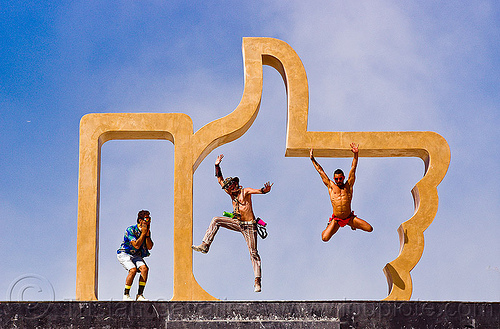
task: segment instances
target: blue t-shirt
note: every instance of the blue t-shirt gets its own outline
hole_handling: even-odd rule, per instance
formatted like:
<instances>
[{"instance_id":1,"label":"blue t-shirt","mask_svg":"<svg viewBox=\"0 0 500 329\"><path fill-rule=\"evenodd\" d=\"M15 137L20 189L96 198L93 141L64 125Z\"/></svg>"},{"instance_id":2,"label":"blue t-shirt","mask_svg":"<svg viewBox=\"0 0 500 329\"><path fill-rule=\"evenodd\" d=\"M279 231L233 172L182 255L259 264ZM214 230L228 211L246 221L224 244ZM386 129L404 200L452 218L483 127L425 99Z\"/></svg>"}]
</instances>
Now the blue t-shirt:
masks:
<instances>
[{"instance_id":1,"label":"blue t-shirt","mask_svg":"<svg viewBox=\"0 0 500 329\"><path fill-rule=\"evenodd\" d=\"M136 240L141 236L141 231L138 226L138 224L127 227L125 232L123 241L120 247L117 251L117 253L125 252L131 255L139 255L142 257L146 257L150 255L150 253L146 246L145 240L139 249L134 248L130 242Z\"/></svg>"}]
</instances>

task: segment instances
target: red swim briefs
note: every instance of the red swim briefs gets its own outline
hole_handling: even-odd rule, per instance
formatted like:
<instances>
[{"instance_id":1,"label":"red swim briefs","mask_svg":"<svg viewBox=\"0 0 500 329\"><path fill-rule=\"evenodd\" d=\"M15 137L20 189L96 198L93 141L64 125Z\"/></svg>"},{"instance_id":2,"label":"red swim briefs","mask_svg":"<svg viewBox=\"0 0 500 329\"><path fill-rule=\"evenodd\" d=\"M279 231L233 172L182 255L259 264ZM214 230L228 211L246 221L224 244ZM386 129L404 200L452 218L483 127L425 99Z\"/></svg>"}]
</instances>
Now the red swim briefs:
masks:
<instances>
[{"instance_id":1,"label":"red swim briefs","mask_svg":"<svg viewBox=\"0 0 500 329\"><path fill-rule=\"evenodd\" d=\"M340 227L342 227L346 226L351 219L355 217L354 211L352 211L350 215L347 218L343 219L337 218L333 213L328 222L329 225L332 220L333 220L337 221Z\"/></svg>"}]
</instances>

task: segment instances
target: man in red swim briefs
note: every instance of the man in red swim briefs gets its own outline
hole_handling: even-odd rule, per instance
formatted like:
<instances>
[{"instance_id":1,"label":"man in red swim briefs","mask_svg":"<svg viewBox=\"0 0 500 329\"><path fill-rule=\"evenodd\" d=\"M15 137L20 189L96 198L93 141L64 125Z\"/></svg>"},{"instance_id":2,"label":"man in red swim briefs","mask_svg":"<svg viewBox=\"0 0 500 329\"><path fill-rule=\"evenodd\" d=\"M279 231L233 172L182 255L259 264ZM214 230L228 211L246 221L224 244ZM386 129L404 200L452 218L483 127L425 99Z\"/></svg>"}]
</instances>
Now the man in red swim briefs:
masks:
<instances>
[{"instance_id":1,"label":"man in red swim briefs","mask_svg":"<svg viewBox=\"0 0 500 329\"><path fill-rule=\"evenodd\" d=\"M339 228L348 225L354 230L358 228L371 233L373 230L372 226L365 221L357 217L351 209L351 204L353 191L353 187L355 180L355 173L358 161L358 145L351 143L351 150L354 154L351 168L347 182L344 182L345 178L343 171L341 169L337 169L334 173L334 181L330 180L323 169L315 159L313 155L313 149L310 150L310 158L315 168L320 175L324 183L328 189L333 209L333 213L328 223L327 227L322 233L322 240L326 242L337 232Z\"/></svg>"}]
</instances>

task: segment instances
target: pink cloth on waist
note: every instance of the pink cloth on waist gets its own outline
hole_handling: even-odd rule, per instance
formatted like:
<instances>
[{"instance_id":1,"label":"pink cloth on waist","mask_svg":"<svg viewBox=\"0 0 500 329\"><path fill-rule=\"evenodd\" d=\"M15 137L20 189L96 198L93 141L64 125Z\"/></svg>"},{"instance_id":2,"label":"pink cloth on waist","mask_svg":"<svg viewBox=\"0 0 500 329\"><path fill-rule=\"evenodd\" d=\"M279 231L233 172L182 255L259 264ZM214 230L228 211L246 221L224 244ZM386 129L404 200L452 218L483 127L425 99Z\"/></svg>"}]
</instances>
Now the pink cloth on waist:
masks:
<instances>
[{"instance_id":1,"label":"pink cloth on waist","mask_svg":"<svg viewBox=\"0 0 500 329\"><path fill-rule=\"evenodd\" d=\"M329 223L333 220L337 221L340 227L342 227L346 226L351 219L355 217L354 211L352 211L350 215L347 218L343 219L335 217L334 213L330 218L328 223Z\"/></svg>"}]
</instances>

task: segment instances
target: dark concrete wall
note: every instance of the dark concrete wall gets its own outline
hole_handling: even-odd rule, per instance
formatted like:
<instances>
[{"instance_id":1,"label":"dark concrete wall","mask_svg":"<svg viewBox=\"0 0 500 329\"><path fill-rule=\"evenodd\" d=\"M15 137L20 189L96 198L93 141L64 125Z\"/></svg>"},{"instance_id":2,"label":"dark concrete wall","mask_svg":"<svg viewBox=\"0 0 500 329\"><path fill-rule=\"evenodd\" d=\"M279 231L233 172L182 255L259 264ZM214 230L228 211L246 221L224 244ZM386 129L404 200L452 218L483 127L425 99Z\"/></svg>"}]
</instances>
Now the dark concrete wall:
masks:
<instances>
[{"instance_id":1,"label":"dark concrete wall","mask_svg":"<svg viewBox=\"0 0 500 329\"><path fill-rule=\"evenodd\" d=\"M469 328L500 329L500 303L470 302L413 302L353 301L329 301L225 302L118 302L114 301L102 302L0 302L0 328L72 328L251 328L410 328Z\"/></svg>"}]
</instances>

